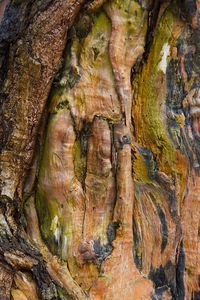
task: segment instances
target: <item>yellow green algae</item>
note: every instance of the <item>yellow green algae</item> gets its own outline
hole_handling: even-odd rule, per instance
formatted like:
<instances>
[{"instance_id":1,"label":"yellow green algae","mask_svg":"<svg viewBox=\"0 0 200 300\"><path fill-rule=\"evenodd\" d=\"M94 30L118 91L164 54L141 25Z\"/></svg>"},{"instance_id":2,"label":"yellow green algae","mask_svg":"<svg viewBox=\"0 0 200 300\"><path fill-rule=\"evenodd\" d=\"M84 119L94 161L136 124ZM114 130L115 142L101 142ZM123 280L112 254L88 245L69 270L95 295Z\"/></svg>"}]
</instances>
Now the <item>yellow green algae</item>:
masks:
<instances>
[{"instance_id":1,"label":"yellow green algae","mask_svg":"<svg viewBox=\"0 0 200 300\"><path fill-rule=\"evenodd\" d=\"M130 13L133 9L134 12L137 8L138 13L139 12L143 11L142 7L141 6L138 2L129 0L112 0L107 3L105 3L104 7L107 8L111 6L121 12L119 13L126 18L127 18L128 15L130 15Z\"/></svg>"},{"instance_id":2,"label":"yellow green algae","mask_svg":"<svg viewBox=\"0 0 200 300\"><path fill-rule=\"evenodd\" d=\"M137 182L142 182L148 184L149 184L153 182L149 175L148 169L143 156L142 155L137 149L134 155L133 165L133 169L134 179Z\"/></svg>"},{"instance_id":3,"label":"yellow green algae","mask_svg":"<svg viewBox=\"0 0 200 300\"><path fill-rule=\"evenodd\" d=\"M37 210L39 217L40 230L44 239L47 243L53 253L57 253L57 248L55 244L55 240L54 233L56 228L52 227L53 225L53 221L56 216L58 216L58 205L56 199L50 199L52 200L47 202L45 195L45 194L42 189L39 186L37 191L36 198L36 202Z\"/></svg>"},{"instance_id":4,"label":"yellow green algae","mask_svg":"<svg viewBox=\"0 0 200 300\"><path fill-rule=\"evenodd\" d=\"M107 67L111 69L111 67L108 50L108 45L109 39L111 32L111 26L109 18L106 16L105 12L101 12L95 19L95 23L93 26L91 31L82 43L82 47L80 53L80 64L84 69L84 71L88 72L93 71L90 69L94 69L93 72L98 72L98 68L101 68L103 62ZM96 54L95 52L96 49Z\"/></svg>"},{"instance_id":5,"label":"yellow green algae","mask_svg":"<svg viewBox=\"0 0 200 300\"><path fill-rule=\"evenodd\" d=\"M138 144L152 151L156 158L159 164L159 167L168 174L172 171L174 167L176 154L175 151L174 146L168 135L165 123L165 117L160 117L165 114L164 106L166 95L166 84L164 72L160 66L163 54L163 47L169 47L169 53L166 57L166 65L168 62L168 57L172 48L178 37L174 37L173 32L176 21L176 17L173 12L174 8L173 6L167 9L162 16L156 29L152 46L149 54L147 63L144 63L142 71L140 75L136 77L133 83L134 91L134 95L133 116L135 120L136 132L136 140ZM139 163L133 167L136 174L141 171L137 166Z\"/></svg>"}]
</instances>

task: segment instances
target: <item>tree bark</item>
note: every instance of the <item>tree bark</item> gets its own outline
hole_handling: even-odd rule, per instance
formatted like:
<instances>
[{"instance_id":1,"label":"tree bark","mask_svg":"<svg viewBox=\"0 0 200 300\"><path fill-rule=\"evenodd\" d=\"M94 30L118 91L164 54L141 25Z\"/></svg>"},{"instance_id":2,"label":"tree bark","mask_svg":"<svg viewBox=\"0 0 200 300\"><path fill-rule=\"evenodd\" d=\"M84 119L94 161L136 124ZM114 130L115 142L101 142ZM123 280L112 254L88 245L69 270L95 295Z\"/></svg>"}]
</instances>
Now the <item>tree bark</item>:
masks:
<instances>
[{"instance_id":1,"label":"tree bark","mask_svg":"<svg viewBox=\"0 0 200 300\"><path fill-rule=\"evenodd\" d=\"M154 299L198 300L200 296L199 226L200 208L200 150L199 102L200 44L200 1L122 0L65 1L61 0L31 1L13 1L0 1L1 24L0 37L0 82L1 88L0 147L1 151L0 170L0 299L68 299L143 300Z\"/></svg>"}]
</instances>

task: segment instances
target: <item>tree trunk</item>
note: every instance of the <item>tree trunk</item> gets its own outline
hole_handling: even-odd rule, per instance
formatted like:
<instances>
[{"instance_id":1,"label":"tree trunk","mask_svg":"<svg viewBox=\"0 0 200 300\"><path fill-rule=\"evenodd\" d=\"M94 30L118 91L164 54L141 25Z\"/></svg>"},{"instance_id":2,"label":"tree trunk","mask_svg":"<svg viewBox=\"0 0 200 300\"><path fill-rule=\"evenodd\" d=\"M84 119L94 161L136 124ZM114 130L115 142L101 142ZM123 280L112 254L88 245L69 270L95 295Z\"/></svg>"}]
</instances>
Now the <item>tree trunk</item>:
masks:
<instances>
[{"instance_id":1,"label":"tree trunk","mask_svg":"<svg viewBox=\"0 0 200 300\"><path fill-rule=\"evenodd\" d=\"M9 1L0 1L0 83L1 87L0 134L1 165L0 186L0 299L29 300L45 299L144 300L153 299L200 300L200 260L199 256L200 234L200 100L200 3L196 0L173 1L149 0L101 0L85 1L81 0Z\"/></svg>"}]
</instances>

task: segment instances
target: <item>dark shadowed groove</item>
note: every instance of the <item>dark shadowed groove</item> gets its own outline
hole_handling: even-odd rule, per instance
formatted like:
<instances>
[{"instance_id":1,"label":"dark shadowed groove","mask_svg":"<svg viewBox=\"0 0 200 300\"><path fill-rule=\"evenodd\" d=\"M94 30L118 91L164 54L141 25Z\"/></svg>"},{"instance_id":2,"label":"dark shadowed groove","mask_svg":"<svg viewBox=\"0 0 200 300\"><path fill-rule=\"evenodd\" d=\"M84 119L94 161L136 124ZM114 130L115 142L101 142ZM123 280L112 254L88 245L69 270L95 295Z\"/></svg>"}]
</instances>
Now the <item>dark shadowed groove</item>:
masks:
<instances>
[{"instance_id":1,"label":"dark shadowed groove","mask_svg":"<svg viewBox=\"0 0 200 300\"><path fill-rule=\"evenodd\" d=\"M195 291L192 296L192 300L200 300L200 291Z\"/></svg>"},{"instance_id":2,"label":"dark shadowed groove","mask_svg":"<svg viewBox=\"0 0 200 300\"><path fill-rule=\"evenodd\" d=\"M143 8L148 10L148 23L144 51L143 55L137 59L136 63L132 66L130 74L130 79L131 83L132 83L136 75L141 72L143 64L147 61L148 57L153 41L155 28L156 26L160 10L161 5L163 1L164 0L158 0L152 1L151 5L150 6L145 4L144 5L142 0L137 0L137 1Z\"/></svg>"},{"instance_id":3,"label":"dark shadowed groove","mask_svg":"<svg viewBox=\"0 0 200 300\"><path fill-rule=\"evenodd\" d=\"M163 252L167 245L168 239L168 230L167 223L164 212L163 211L159 204L156 205L156 206L159 218L160 218L160 223L162 239L161 248L161 253Z\"/></svg>"},{"instance_id":4,"label":"dark shadowed groove","mask_svg":"<svg viewBox=\"0 0 200 300\"><path fill-rule=\"evenodd\" d=\"M156 26L159 14L161 5L163 1L164 0L154 0L152 3L152 4L149 11L149 20L146 37L145 50L143 57L144 57L144 61L148 61L147 60L150 50L151 46L153 42L154 35L154 31Z\"/></svg>"},{"instance_id":5,"label":"dark shadowed groove","mask_svg":"<svg viewBox=\"0 0 200 300\"><path fill-rule=\"evenodd\" d=\"M179 5L181 13L184 19L188 21L190 23L192 19L192 17L194 17L196 13L197 9L196 0L178 0Z\"/></svg>"},{"instance_id":6,"label":"dark shadowed groove","mask_svg":"<svg viewBox=\"0 0 200 300\"><path fill-rule=\"evenodd\" d=\"M135 263L137 268L141 271L142 269L142 252L140 256L139 254L139 250L141 241L139 236L138 234L137 225L135 220L133 216L132 222L133 230L133 255L134 261Z\"/></svg>"},{"instance_id":7,"label":"dark shadowed groove","mask_svg":"<svg viewBox=\"0 0 200 300\"><path fill-rule=\"evenodd\" d=\"M26 1L18 1L18 3L12 2L6 7L2 21L0 25L0 89L6 77L8 69L8 63L10 44L16 43L16 40L21 38L31 21L30 15L31 7L34 1L32 0L28 0ZM1 106L1 100L0 103Z\"/></svg>"},{"instance_id":8,"label":"dark shadowed groove","mask_svg":"<svg viewBox=\"0 0 200 300\"><path fill-rule=\"evenodd\" d=\"M177 293L177 300L184 300L185 298L185 294L184 279L185 261L185 256L183 244L183 241L181 241L179 250L178 251L177 256L178 262L177 260L176 275Z\"/></svg>"}]
</instances>

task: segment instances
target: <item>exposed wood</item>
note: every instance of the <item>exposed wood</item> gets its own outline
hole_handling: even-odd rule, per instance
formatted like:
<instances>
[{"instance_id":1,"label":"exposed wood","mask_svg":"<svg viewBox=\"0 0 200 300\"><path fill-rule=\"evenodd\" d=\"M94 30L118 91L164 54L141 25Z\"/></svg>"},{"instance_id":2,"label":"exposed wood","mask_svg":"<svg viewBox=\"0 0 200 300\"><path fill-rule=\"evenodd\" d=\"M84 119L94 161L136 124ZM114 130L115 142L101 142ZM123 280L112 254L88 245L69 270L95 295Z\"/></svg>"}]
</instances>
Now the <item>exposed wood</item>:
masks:
<instances>
[{"instance_id":1,"label":"exposed wood","mask_svg":"<svg viewBox=\"0 0 200 300\"><path fill-rule=\"evenodd\" d=\"M1 124L0 131L1 162L0 235L0 299L32 299L155 300L165 299L186 300L197 300L200 296L199 225L200 209L199 205L200 193L199 109L200 41L200 1L103 0L75 1L50 0L42 1L13 1L8 6L6 0L0 3L0 15L5 15L1 20L0 43Z\"/></svg>"}]
</instances>

